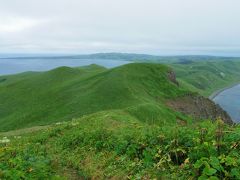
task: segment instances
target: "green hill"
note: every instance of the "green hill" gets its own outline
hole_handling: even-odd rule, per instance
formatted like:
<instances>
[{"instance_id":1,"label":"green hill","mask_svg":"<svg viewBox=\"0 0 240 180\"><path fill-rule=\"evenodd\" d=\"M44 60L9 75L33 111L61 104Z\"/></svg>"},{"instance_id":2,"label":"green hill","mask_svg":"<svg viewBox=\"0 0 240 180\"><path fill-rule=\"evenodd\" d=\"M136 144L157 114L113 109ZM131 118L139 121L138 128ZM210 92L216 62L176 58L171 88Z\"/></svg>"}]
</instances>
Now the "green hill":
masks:
<instances>
[{"instance_id":1,"label":"green hill","mask_svg":"<svg viewBox=\"0 0 240 180\"><path fill-rule=\"evenodd\" d=\"M130 64L111 69L106 69L96 65L87 66L78 68L62 67L45 72L34 73L32 72L9 76L3 76L0 85L0 122L1 124L0 131L4 131L41 125L45 125L57 122L69 120L80 117L84 115L93 113L104 110L119 109L123 109L134 114L144 121L148 120L155 121L160 124L164 121L171 123L176 121L179 113L166 106L166 99L172 99L192 93L183 86L177 84L174 74L170 68L164 65L156 64L135 64Z\"/></svg>"},{"instance_id":2,"label":"green hill","mask_svg":"<svg viewBox=\"0 0 240 180\"><path fill-rule=\"evenodd\" d=\"M179 82L185 85L185 87L193 91L196 91L205 96L209 96L210 95L214 92L218 90L237 83L240 82L240 61L223 60L219 59L220 60L210 61L201 61L203 62L195 61L182 62L171 64L169 64L174 70L176 72L177 78Z\"/></svg>"},{"instance_id":3,"label":"green hill","mask_svg":"<svg viewBox=\"0 0 240 180\"><path fill-rule=\"evenodd\" d=\"M183 95L186 91L170 81L167 76L170 71L168 67L162 65L144 64L130 64L123 66L108 70L98 66L94 65L78 68L61 67L47 72L35 73L26 73L17 75L0 77L5 80L0 83L0 121L1 125L0 130L7 130L33 126L38 125L44 125L56 122L68 120L79 117L83 115L93 113L101 110L114 109L121 109L125 108L134 109L138 105L151 104L151 106L162 106L162 113L167 117L173 117L172 112L164 107L162 101L165 98L171 98Z\"/></svg>"},{"instance_id":4,"label":"green hill","mask_svg":"<svg viewBox=\"0 0 240 180\"><path fill-rule=\"evenodd\" d=\"M193 84L196 76L192 76L192 81L188 81L180 76L180 81L177 83L175 74L170 67L158 64L132 63L112 69L108 69L95 65L76 68L62 67L45 72L30 72L9 76L0 76L0 131L9 131L0 133L0 179L140 179L195 179L199 177L203 179L216 179L225 177L231 179L239 177L240 165L239 158L239 127L231 127L219 119L215 121L219 116L227 122L231 121L226 113L212 102L196 93L191 93L191 89L200 90ZM183 67L179 67L177 74L181 75L179 70Z\"/></svg>"}]
</instances>

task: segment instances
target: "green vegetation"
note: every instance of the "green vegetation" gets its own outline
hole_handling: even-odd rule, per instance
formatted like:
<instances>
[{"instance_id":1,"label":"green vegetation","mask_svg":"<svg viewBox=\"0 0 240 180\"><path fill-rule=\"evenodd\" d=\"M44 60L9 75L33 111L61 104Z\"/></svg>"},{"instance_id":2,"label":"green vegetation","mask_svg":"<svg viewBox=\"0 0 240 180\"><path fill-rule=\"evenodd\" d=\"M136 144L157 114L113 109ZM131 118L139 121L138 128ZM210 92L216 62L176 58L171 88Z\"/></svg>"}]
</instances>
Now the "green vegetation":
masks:
<instances>
[{"instance_id":1,"label":"green vegetation","mask_svg":"<svg viewBox=\"0 0 240 180\"><path fill-rule=\"evenodd\" d=\"M64 122L53 125L47 129L24 136L12 136L7 138L11 141L6 143L6 138L1 138L0 149L0 178L7 179L42 179L46 178L51 179L68 179L91 178L104 179L108 178L121 179L161 178L166 179L184 179L188 178L211 179L239 179L240 165L239 157L240 149L239 143L240 137L240 128L224 125L222 121L213 122L207 121L199 123L193 123L189 122L184 125L179 125L175 123L158 125L140 121L126 111L116 110L95 113L69 122Z\"/></svg>"},{"instance_id":2,"label":"green vegetation","mask_svg":"<svg viewBox=\"0 0 240 180\"><path fill-rule=\"evenodd\" d=\"M194 61L189 61L191 62L183 63L175 63L170 65L174 70L176 73L178 81L184 85L189 89L193 91L196 91L205 96L209 96L210 95L214 92L218 90L237 83L240 82L240 61L200 61L202 62Z\"/></svg>"},{"instance_id":3,"label":"green vegetation","mask_svg":"<svg viewBox=\"0 0 240 180\"><path fill-rule=\"evenodd\" d=\"M207 96L217 89L238 81L240 69L240 62L190 62L185 63L177 63L165 65L155 64L130 64L112 69L108 69L95 65L76 68L62 67L46 72L29 72L16 75L0 77L0 132L0 179L86 179L90 178L101 179L200 179L240 179L240 127L236 125L232 126L225 124L219 118L217 121L211 120L197 121L190 116L175 111L167 106L166 102L186 95L189 97L198 96L194 91ZM173 68L176 72L179 85L174 81Z\"/></svg>"},{"instance_id":4,"label":"green vegetation","mask_svg":"<svg viewBox=\"0 0 240 180\"><path fill-rule=\"evenodd\" d=\"M145 106L149 104L156 107L161 106L161 112L157 115L164 117L172 118L174 113L163 105L163 100L167 98L171 98L183 95L186 91L170 81L167 76L170 69L164 65L148 64L129 64L123 66L108 70L96 65L88 67L77 68L61 67L47 72L37 73L26 73L18 75L8 76L3 77L5 81L0 83L0 124L1 122L0 131L6 131L16 129L49 124L56 122L69 120L80 117L86 114L90 114L102 110L131 108L142 104Z\"/></svg>"}]
</instances>

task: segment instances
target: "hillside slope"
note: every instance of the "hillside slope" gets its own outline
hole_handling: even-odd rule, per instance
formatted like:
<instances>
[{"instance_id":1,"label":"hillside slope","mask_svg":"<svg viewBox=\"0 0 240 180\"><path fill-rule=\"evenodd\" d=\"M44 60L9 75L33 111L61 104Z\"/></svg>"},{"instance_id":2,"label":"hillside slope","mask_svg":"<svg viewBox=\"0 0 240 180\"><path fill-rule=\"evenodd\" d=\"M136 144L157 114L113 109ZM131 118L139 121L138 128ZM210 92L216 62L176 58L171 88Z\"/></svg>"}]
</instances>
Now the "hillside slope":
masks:
<instances>
[{"instance_id":1,"label":"hillside slope","mask_svg":"<svg viewBox=\"0 0 240 180\"><path fill-rule=\"evenodd\" d=\"M177 84L175 79L175 75L169 67L158 64L130 64L111 69L107 69L94 65L87 67L77 68L61 67L47 72L35 73L26 73L18 75L1 77L0 90L0 121L1 125L0 130L3 131L39 125L44 125L80 117L84 115L104 110L117 109L124 109L138 117L144 121L153 121L160 124L164 121L169 123L174 122L179 118L180 114L172 109L166 106L165 100L179 97L192 93ZM187 119L187 116L182 119Z\"/></svg>"},{"instance_id":2,"label":"hillside slope","mask_svg":"<svg viewBox=\"0 0 240 180\"><path fill-rule=\"evenodd\" d=\"M186 89L186 84L178 83L174 72L167 66L156 64L130 64L112 69L107 69L94 65L77 68L62 67L46 72L36 73L30 72L17 75L0 77L0 127L0 131L30 127L30 128L0 133L0 179L198 179L236 179L240 176L239 147L239 127L227 126L218 116L227 122L227 115L211 101ZM192 119L196 114L195 121ZM46 126L35 126L50 124Z\"/></svg>"},{"instance_id":3,"label":"hillside slope","mask_svg":"<svg viewBox=\"0 0 240 180\"><path fill-rule=\"evenodd\" d=\"M240 82L240 61L223 60L219 59L220 60L210 61L181 61L177 63L171 64L169 64L174 70L176 73L178 81L182 84L187 88L193 91L199 92L201 94L205 96L209 96L214 92L218 90L237 83Z\"/></svg>"},{"instance_id":4,"label":"hillside slope","mask_svg":"<svg viewBox=\"0 0 240 180\"><path fill-rule=\"evenodd\" d=\"M122 110L113 110L94 113L72 121L53 124L44 130L23 135L18 133L9 135L0 133L0 179L120 179L171 179L175 180L194 179L239 179L240 166L239 153L240 127L232 127L225 125L219 120L215 122L207 121L185 124L165 124L157 125L143 122L134 116Z\"/></svg>"}]
</instances>

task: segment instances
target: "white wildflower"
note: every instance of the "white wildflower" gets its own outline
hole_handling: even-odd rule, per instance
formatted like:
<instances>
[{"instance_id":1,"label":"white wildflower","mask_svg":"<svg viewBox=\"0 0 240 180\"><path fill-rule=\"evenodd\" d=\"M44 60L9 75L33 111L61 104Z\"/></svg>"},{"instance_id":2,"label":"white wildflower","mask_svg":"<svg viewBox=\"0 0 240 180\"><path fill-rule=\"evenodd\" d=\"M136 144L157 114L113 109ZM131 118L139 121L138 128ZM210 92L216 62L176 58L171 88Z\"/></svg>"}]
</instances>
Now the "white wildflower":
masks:
<instances>
[{"instance_id":1,"label":"white wildflower","mask_svg":"<svg viewBox=\"0 0 240 180\"><path fill-rule=\"evenodd\" d=\"M0 139L0 143L9 143L10 141L11 140L6 137L3 137L1 141Z\"/></svg>"},{"instance_id":2,"label":"white wildflower","mask_svg":"<svg viewBox=\"0 0 240 180\"><path fill-rule=\"evenodd\" d=\"M57 122L56 125L61 125L62 123L61 122Z\"/></svg>"},{"instance_id":3,"label":"white wildflower","mask_svg":"<svg viewBox=\"0 0 240 180\"><path fill-rule=\"evenodd\" d=\"M15 139L20 139L22 137L20 136L14 136Z\"/></svg>"}]
</instances>

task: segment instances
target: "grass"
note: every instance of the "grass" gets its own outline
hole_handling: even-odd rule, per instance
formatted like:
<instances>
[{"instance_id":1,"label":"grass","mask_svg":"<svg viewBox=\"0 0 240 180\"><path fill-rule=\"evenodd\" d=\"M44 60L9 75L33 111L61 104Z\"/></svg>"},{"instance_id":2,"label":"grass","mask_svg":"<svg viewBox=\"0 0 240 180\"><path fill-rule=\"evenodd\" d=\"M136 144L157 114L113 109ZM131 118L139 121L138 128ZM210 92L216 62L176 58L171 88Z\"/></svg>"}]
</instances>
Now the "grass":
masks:
<instances>
[{"instance_id":1,"label":"grass","mask_svg":"<svg viewBox=\"0 0 240 180\"><path fill-rule=\"evenodd\" d=\"M6 131L34 126L45 125L61 121L71 120L72 118L76 118L102 110L117 109L123 109L142 104L155 104L156 108L161 107L163 116L172 116L170 111L163 106L164 99L169 98L173 98L182 95L188 91L178 87L168 79L167 74L170 69L166 66L162 65L146 64L130 64L108 70L96 65L78 68L61 67L47 72L35 73L31 73L1 77L7 79L0 84L0 131Z\"/></svg>"},{"instance_id":2,"label":"grass","mask_svg":"<svg viewBox=\"0 0 240 180\"><path fill-rule=\"evenodd\" d=\"M47 129L20 136L8 136L10 142L4 143L0 143L0 178L5 179L41 179L45 178L52 179L86 179L90 178L99 179L155 179L198 179L219 179L223 178L230 179L238 179L240 170L239 153L239 144L237 143L240 139L239 133L240 131L239 127L230 127L219 122L214 122L206 121L199 123L186 122L184 126L176 123L166 124L151 124L138 119L127 111L119 110L97 112L72 121L59 123L48 127ZM0 136L0 140L5 138Z\"/></svg>"},{"instance_id":3,"label":"grass","mask_svg":"<svg viewBox=\"0 0 240 180\"><path fill-rule=\"evenodd\" d=\"M61 121L65 121L103 110L120 109L128 109L136 114L139 110L147 113L153 109L158 110L157 116L164 117L167 121L174 122L176 119L173 111L169 110L164 104L165 99L178 97L188 92L193 91L197 92L205 96L208 96L215 91L240 81L240 63L237 61L202 61L201 62L191 61L187 63L171 63L167 66L158 64L150 64L144 63L138 64L134 63L111 69L106 69L97 65L92 65L78 68L62 67L46 72L28 72L20 74L0 77L0 131L7 131L22 128L28 128L34 126L42 126ZM170 70L169 65L176 73L177 79L180 83L180 88L168 80L167 74ZM148 116L147 119L152 119ZM146 120L145 117L141 118Z\"/></svg>"},{"instance_id":4,"label":"grass","mask_svg":"<svg viewBox=\"0 0 240 180\"><path fill-rule=\"evenodd\" d=\"M207 96L218 88L238 81L240 65L238 62L207 62L203 61L184 64L173 64L165 65L144 63L140 64L134 63L111 69L107 69L94 65L77 68L62 67L46 72L29 72L16 75L0 77L0 131L9 131L0 133L0 179L140 179L238 179L240 175L240 144L240 127L226 125L220 119L216 121L193 121L191 117L174 111L165 105L165 100L177 98L195 91ZM170 81L168 76L171 68L175 69L180 86Z\"/></svg>"},{"instance_id":5,"label":"grass","mask_svg":"<svg viewBox=\"0 0 240 180\"><path fill-rule=\"evenodd\" d=\"M239 82L240 82L240 61L233 61L227 60L229 61L200 61L202 62L193 61L189 63L185 64L177 63L169 65L174 69L174 70L180 83L181 83L188 89L192 91L196 91L205 96L209 96L214 92L220 89L230 86Z\"/></svg>"}]
</instances>

